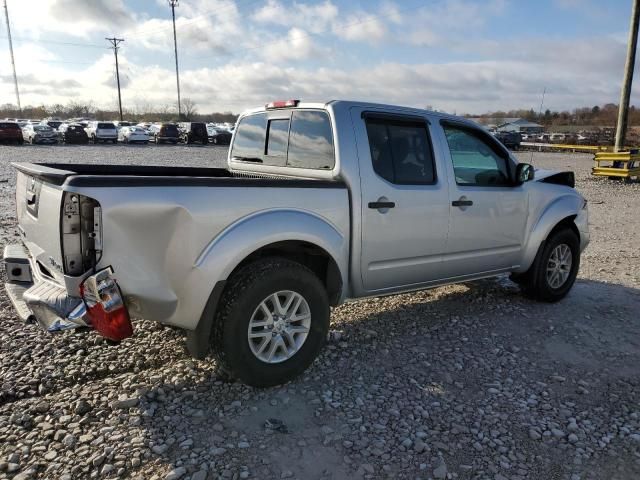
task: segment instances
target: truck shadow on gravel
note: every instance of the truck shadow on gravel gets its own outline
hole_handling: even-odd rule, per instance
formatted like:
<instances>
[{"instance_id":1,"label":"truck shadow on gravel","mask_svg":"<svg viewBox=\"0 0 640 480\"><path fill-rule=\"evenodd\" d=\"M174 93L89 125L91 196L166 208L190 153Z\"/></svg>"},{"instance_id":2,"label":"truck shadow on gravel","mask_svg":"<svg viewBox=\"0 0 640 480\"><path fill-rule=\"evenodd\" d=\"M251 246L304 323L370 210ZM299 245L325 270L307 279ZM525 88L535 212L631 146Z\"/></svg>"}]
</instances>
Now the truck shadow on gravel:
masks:
<instances>
[{"instance_id":1,"label":"truck shadow on gravel","mask_svg":"<svg viewBox=\"0 0 640 480\"><path fill-rule=\"evenodd\" d=\"M616 474L638 472L638 465L621 437L600 445L612 419L629 418L640 378L640 290L625 286L580 279L569 296L557 304L540 304L522 297L517 287L505 278L444 287L428 291L349 303L333 310L331 339L312 369L286 386L262 390L224 382L212 375L193 381L157 384L141 400L142 426L151 442L152 460L168 466L183 465L189 473L201 470L232 476L250 470L253 478L390 478L401 473L429 474L443 462L461 478L494 474L506 458L492 438L511 452L506 463L521 464L531 478L561 478L574 472L590 472L586 478L616 478ZM578 448L602 451L618 446L621 464L603 463L588 455L575 466L565 459ZM569 416L581 425L576 440L550 433L566 426ZM537 459L536 470L527 470L517 454ZM478 440L478 432L492 432L488 440ZM583 416L590 419L582 430Z\"/></svg>"}]
</instances>

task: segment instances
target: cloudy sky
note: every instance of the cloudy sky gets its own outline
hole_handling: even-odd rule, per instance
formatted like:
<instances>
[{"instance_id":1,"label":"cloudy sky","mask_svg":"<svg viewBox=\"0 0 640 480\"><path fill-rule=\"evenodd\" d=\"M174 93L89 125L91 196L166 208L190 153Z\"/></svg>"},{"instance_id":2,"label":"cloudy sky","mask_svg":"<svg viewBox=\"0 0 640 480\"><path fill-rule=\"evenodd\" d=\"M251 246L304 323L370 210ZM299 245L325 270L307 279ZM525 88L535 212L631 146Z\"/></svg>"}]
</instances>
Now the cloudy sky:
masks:
<instances>
[{"instance_id":1,"label":"cloudy sky","mask_svg":"<svg viewBox=\"0 0 640 480\"><path fill-rule=\"evenodd\" d=\"M557 110L618 101L632 0L317 0L180 0L176 15L182 95L195 101L199 111L238 111L276 99L300 98L304 100L361 99L438 109L458 113L479 113L500 109L539 108L542 91L546 88L545 108ZM119 53L123 106L132 110L174 105L176 96L171 15L167 0L8 0L22 105L31 105L91 101L98 107L117 106L114 58L104 36L125 38ZM0 103L15 103L5 22L0 27ZM633 104L640 92L640 80L632 95Z\"/></svg>"}]
</instances>

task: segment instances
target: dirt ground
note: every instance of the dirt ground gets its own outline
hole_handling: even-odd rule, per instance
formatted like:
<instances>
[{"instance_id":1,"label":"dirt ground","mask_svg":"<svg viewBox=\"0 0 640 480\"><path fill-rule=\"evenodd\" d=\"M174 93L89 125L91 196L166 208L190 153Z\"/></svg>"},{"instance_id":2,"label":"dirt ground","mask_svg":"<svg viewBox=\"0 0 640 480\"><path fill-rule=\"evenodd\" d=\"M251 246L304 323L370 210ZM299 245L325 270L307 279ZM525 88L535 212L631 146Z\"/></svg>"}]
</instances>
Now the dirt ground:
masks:
<instances>
[{"instance_id":1,"label":"dirt ground","mask_svg":"<svg viewBox=\"0 0 640 480\"><path fill-rule=\"evenodd\" d=\"M185 354L183 333L145 320L136 321L136 335L117 346L109 345L92 332L50 335L19 321L4 292L0 290L0 478L115 478L186 479L243 478L356 479L360 478L453 479L640 479L640 183L628 184L590 176L590 155L579 154L518 153L519 158L542 168L575 170L578 188L589 201L591 243L583 255L578 281L567 298L556 304L540 304L524 298L507 277L439 288L424 292L351 302L333 310L330 341L314 365L303 376L282 387L259 390L219 379L212 360L194 361ZM0 147L0 247L16 241L14 193L15 177L9 161L104 162L197 165L222 165L226 151L220 148L95 146L77 147L24 147Z\"/></svg>"}]
</instances>

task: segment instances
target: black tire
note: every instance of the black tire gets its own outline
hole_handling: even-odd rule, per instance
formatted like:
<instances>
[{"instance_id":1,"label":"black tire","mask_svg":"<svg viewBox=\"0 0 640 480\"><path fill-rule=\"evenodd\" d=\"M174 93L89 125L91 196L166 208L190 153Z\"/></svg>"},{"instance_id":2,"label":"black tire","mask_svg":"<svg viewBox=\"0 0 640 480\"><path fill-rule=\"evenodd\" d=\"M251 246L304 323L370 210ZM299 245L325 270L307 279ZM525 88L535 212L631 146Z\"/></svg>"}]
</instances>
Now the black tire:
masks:
<instances>
[{"instance_id":1,"label":"black tire","mask_svg":"<svg viewBox=\"0 0 640 480\"><path fill-rule=\"evenodd\" d=\"M556 302L565 297L575 283L580 263L580 245L578 236L570 229L565 227L553 231L545 242L540 248L532 265L528 271L523 274L512 276L513 280L520 284L525 294L530 297L540 301L551 302ZM552 252L561 244L567 245L571 252L571 265L567 279L557 288L552 287L547 277L547 270Z\"/></svg>"},{"instance_id":2,"label":"black tire","mask_svg":"<svg viewBox=\"0 0 640 480\"><path fill-rule=\"evenodd\" d=\"M326 290L316 275L306 267L296 262L281 258L268 258L259 260L244 267L230 278L221 299L212 330L212 350L222 370L232 378L236 378L249 385L257 387L267 387L286 383L303 372L316 358L325 342L329 326L330 309ZM257 358L250 349L248 338L249 323L256 308L270 295L283 290L290 290L302 295L308 304L311 316L311 322L308 334L300 349L288 359L278 363L267 363Z\"/></svg>"},{"instance_id":3,"label":"black tire","mask_svg":"<svg viewBox=\"0 0 640 480\"><path fill-rule=\"evenodd\" d=\"M17 140L17 144L20 145L24 145L24 139L19 139L21 140Z\"/></svg>"}]
</instances>

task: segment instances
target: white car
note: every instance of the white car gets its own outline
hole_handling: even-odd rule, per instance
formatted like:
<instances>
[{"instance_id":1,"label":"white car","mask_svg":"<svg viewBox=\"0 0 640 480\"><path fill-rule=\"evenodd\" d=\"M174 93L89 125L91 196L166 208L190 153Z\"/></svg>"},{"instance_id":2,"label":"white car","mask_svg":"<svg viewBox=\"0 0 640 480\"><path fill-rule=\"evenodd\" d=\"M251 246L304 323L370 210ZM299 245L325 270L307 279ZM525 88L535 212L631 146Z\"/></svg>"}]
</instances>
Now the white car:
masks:
<instances>
[{"instance_id":1,"label":"white car","mask_svg":"<svg viewBox=\"0 0 640 480\"><path fill-rule=\"evenodd\" d=\"M47 125L33 124L27 124L22 129L23 136L26 141L32 144L43 143L48 143L53 144L58 142L58 137L57 132Z\"/></svg>"},{"instance_id":2,"label":"white car","mask_svg":"<svg viewBox=\"0 0 640 480\"><path fill-rule=\"evenodd\" d=\"M126 126L120 128L118 132L118 140L124 143L134 143L138 142L147 144L149 140L149 136L147 132L142 127L136 126Z\"/></svg>"},{"instance_id":3,"label":"white car","mask_svg":"<svg viewBox=\"0 0 640 480\"><path fill-rule=\"evenodd\" d=\"M107 142L117 143L118 137L118 133L115 125L111 122L105 122L91 121L85 129L89 138L92 143Z\"/></svg>"}]
</instances>

